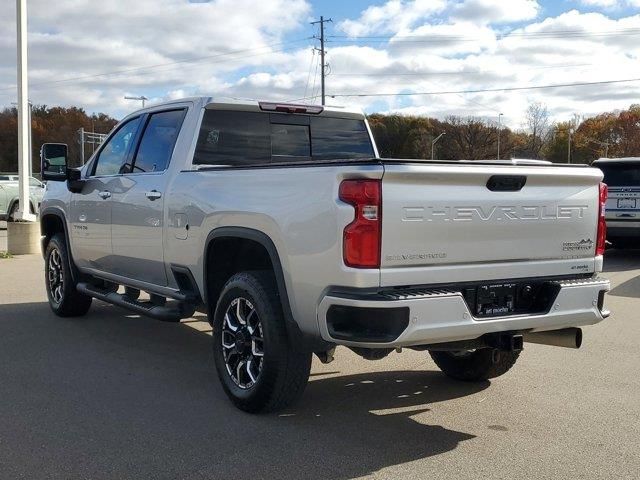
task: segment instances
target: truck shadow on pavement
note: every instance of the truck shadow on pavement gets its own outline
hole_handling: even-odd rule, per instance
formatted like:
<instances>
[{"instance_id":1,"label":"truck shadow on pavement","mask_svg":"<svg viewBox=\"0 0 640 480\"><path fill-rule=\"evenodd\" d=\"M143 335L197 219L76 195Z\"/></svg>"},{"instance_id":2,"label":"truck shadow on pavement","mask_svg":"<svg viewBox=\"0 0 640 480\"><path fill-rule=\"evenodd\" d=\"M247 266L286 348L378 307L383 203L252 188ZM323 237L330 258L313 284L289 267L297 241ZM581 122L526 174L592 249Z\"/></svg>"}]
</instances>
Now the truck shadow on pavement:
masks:
<instances>
[{"instance_id":1,"label":"truck shadow on pavement","mask_svg":"<svg viewBox=\"0 0 640 480\"><path fill-rule=\"evenodd\" d=\"M640 268L640 249L609 249L605 252L603 272L619 272L633 270Z\"/></svg>"},{"instance_id":2,"label":"truck shadow on pavement","mask_svg":"<svg viewBox=\"0 0 640 480\"><path fill-rule=\"evenodd\" d=\"M607 272L620 272L634 270L640 268L640 249L634 249L620 250L612 249L606 251L604 266L605 277ZM610 291L608 295L631 298L640 298L640 276L636 276L619 284Z\"/></svg>"},{"instance_id":3,"label":"truck shadow on pavement","mask_svg":"<svg viewBox=\"0 0 640 480\"><path fill-rule=\"evenodd\" d=\"M618 285L611 290L607 295L615 296L631 298L640 298L640 276L636 276Z\"/></svg>"},{"instance_id":4,"label":"truck shadow on pavement","mask_svg":"<svg viewBox=\"0 0 640 480\"><path fill-rule=\"evenodd\" d=\"M142 318L129 318L122 310L96 302L86 319L60 319L51 314L46 303L0 304L0 467L8 478L191 478L327 478L345 479L368 475L381 469L448 452L475 436L438 426L438 418L429 413L429 405L477 393L490 384L458 384L433 371L398 371L337 375L334 367L313 375L301 403L282 413L269 415L249 415L236 410L226 398L215 376L210 349L210 336L182 324L166 324Z\"/></svg>"}]
</instances>

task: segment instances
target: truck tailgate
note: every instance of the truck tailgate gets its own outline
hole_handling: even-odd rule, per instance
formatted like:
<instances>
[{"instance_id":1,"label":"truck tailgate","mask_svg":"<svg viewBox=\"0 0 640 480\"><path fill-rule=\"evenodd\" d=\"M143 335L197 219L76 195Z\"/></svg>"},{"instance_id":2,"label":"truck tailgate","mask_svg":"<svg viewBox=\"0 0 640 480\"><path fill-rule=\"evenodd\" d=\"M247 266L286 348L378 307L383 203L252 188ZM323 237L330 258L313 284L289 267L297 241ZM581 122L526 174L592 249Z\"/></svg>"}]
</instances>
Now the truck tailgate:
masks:
<instances>
[{"instance_id":1,"label":"truck tailgate","mask_svg":"<svg viewBox=\"0 0 640 480\"><path fill-rule=\"evenodd\" d=\"M595 248L601 173L598 169L555 166L512 166L485 164L469 164L405 163L385 162L382 189L383 212L382 219L381 285L435 284L439 283L539 276L566 275L594 272Z\"/></svg>"}]
</instances>

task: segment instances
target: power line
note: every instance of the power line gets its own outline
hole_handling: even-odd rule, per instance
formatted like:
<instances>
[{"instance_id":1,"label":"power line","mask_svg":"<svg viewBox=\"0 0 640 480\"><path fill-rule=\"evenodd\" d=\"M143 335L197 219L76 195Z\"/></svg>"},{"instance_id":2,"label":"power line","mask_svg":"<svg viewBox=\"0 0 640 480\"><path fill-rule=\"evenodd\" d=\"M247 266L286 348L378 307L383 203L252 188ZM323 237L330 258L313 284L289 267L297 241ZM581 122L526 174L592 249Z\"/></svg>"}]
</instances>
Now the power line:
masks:
<instances>
[{"instance_id":1,"label":"power line","mask_svg":"<svg viewBox=\"0 0 640 480\"><path fill-rule=\"evenodd\" d=\"M636 35L640 35L640 28L630 28L628 29L589 32L582 30L559 30L536 32L510 32L496 35L496 39L515 38L552 38L559 37L566 38L603 37L608 37ZM432 34L430 35L364 35L360 36L356 35L352 36L348 35L332 35L327 37L336 41L358 41L387 40L430 43L434 42L453 41L473 41L486 38L486 36L453 35L441 34Z\"/></svg>"},{"instance_id":2,"label":"power line","mask_svg":"<svg viewBox=\"0 0 640 480\"><path fill-rule=\"evenodd\" d=\"M430 76L453 75L468 75L475 74L498 73L503 73L503 71L487 70L460 70L456 71L445 71L423 72L364 72L356 73L352 72L346 73L332 73L333 76L360 76L367 77L384 76L388 77L403 76L422 76L426 77ZM541 69L559 69L580 67L589 66L594 66L594 64L566 64L562 65L536 66L530 67L526 67L516 70L512 69L508 70L511 72L525 70L527 71Z\"/></svg>"},{"instance_id":3,"label":"power line","mask_svg":"<svg viewBox=\"0 0 640 480\"><path fill-rule=\"evenodd\" d=\"M309 66L307 79L305 87L304 95L306 98L310 81L311 73L313 66L313 61L315 58L315 48L310 51L312 51L312 55L311 60Z\"/></svg>"},{"instance_id":4,"label":"power line","mask_svg":"<svg viewBox=\"0 0 640 480\"><path fill-rule=\"evenodd\" d=\"M316 62L315 69L313 79L313 83L311 91L312 96L307 98L315 99L317 97L316 92L316 86L317 78L318 74L319 60Z\"/></svg>"},{"instance_id":5,"label":"power line","mask_svg":"<svg viewBox=\"0 0 640 480\"><path fill-rule=\"evenodd\" d=\"M634 79L613 80L590 82L581 82L561 84L539 85L529 86L482 89L447 91L419 92L378 93L352 94L334 94L328 95L333 98L340 97L371 97L394 96L412 96L431 95L454 94L474 93L497 92L557 88L581 86L609 84L626 83L640 81L640 78L632 78Z\"/></svg>"},{"instance_id":6,"label":"power line","mask_svg":"<svg viewBox=\"0 0 640 480\"><path fill-rule=\"evenodd\" d=\"M240 50L194 58L159 64L137 67L126 69L79 76L57 80L33 83L30 87L34 87L80 81L97 78L141 71L141 75L158 72L148 72L148 70L163 67L181 65L187 63L197 63L206 60L253 51L260 50L277 46L288 45L310 40L308 38L277 43L249 49ZM218 63L222 63L226 61L231 61L274 53L278 53L287 51L292 49L283 49L279 50L264 52L258 54L231 58ZM15 87L6 87L0 89L0 91L6 91L15 89Z\"/></svg>"}]
</instances>

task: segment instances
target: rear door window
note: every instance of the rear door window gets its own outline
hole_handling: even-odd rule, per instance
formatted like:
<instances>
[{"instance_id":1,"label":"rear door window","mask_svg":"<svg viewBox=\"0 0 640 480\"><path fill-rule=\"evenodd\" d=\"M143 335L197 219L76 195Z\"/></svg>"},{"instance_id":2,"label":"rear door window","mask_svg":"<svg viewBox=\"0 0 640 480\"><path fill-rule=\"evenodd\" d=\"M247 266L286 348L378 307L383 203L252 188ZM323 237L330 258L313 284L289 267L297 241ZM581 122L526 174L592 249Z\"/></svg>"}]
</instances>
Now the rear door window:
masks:
<instances>
[{"instance_id":1,"label":"rear door window","mask_svg":"<svg viewBox=\"0 0 640 480\"><path fill-rule=\"evenodd\" d=\"M225 111L217 110L206 110L203 119L194 157L194 164L239 166L269 163L271 159L271 146L269 116L258 112Z\"/></svg>"},{"instance_id":2,"label":"rear door window","mask_svg":"<svg viewBox=\"0 0 640 480\"><path fill-rule=\"evenodd\" d=\"M132 173L143 173L164 171L169 164L185 113L184 109L167 111L151 114L148 120L133 162L133 167L129 169Z\"/></svg>"}]
</instances>

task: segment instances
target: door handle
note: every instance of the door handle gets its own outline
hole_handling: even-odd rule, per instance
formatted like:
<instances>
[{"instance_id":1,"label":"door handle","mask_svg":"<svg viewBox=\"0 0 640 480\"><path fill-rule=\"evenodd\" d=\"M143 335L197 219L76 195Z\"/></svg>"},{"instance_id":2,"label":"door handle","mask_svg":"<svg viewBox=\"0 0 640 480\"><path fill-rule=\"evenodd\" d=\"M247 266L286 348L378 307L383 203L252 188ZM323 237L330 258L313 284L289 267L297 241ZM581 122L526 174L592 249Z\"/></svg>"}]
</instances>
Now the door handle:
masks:
<instances>
[{"instance_id":1,"label":"door handle","mask_svg":"<svg viewBox=\"0 0 640 480\"><path fill-rule=\"evenodd\" d=\"M162 197L162 193L156 190L152 190L152 191L145 192L145 196L150 200L153 201L161 198Z\"/></svg>"},{"instance_id":2,"label":"door handle","mask_svg":"<svg viewBox=\"0 0 640 480\"><path fill-rule=\"evenodd\" d=\"M97 194L103 199L107 199L111 197L111 192L107 191L102 191Z\"/></svg>"},{"instance_id":3,"label":"door handle","mask_svg":"<svg viewBox=\"0 0 640 480\"><path fill-rule=\"evenodd\" d=\"M146 197L153 202L155 200L157 200L162 197L162 193L156 190L152 190L149 192L145 192L144 196Z\"/></svg>"}]
</instances>

